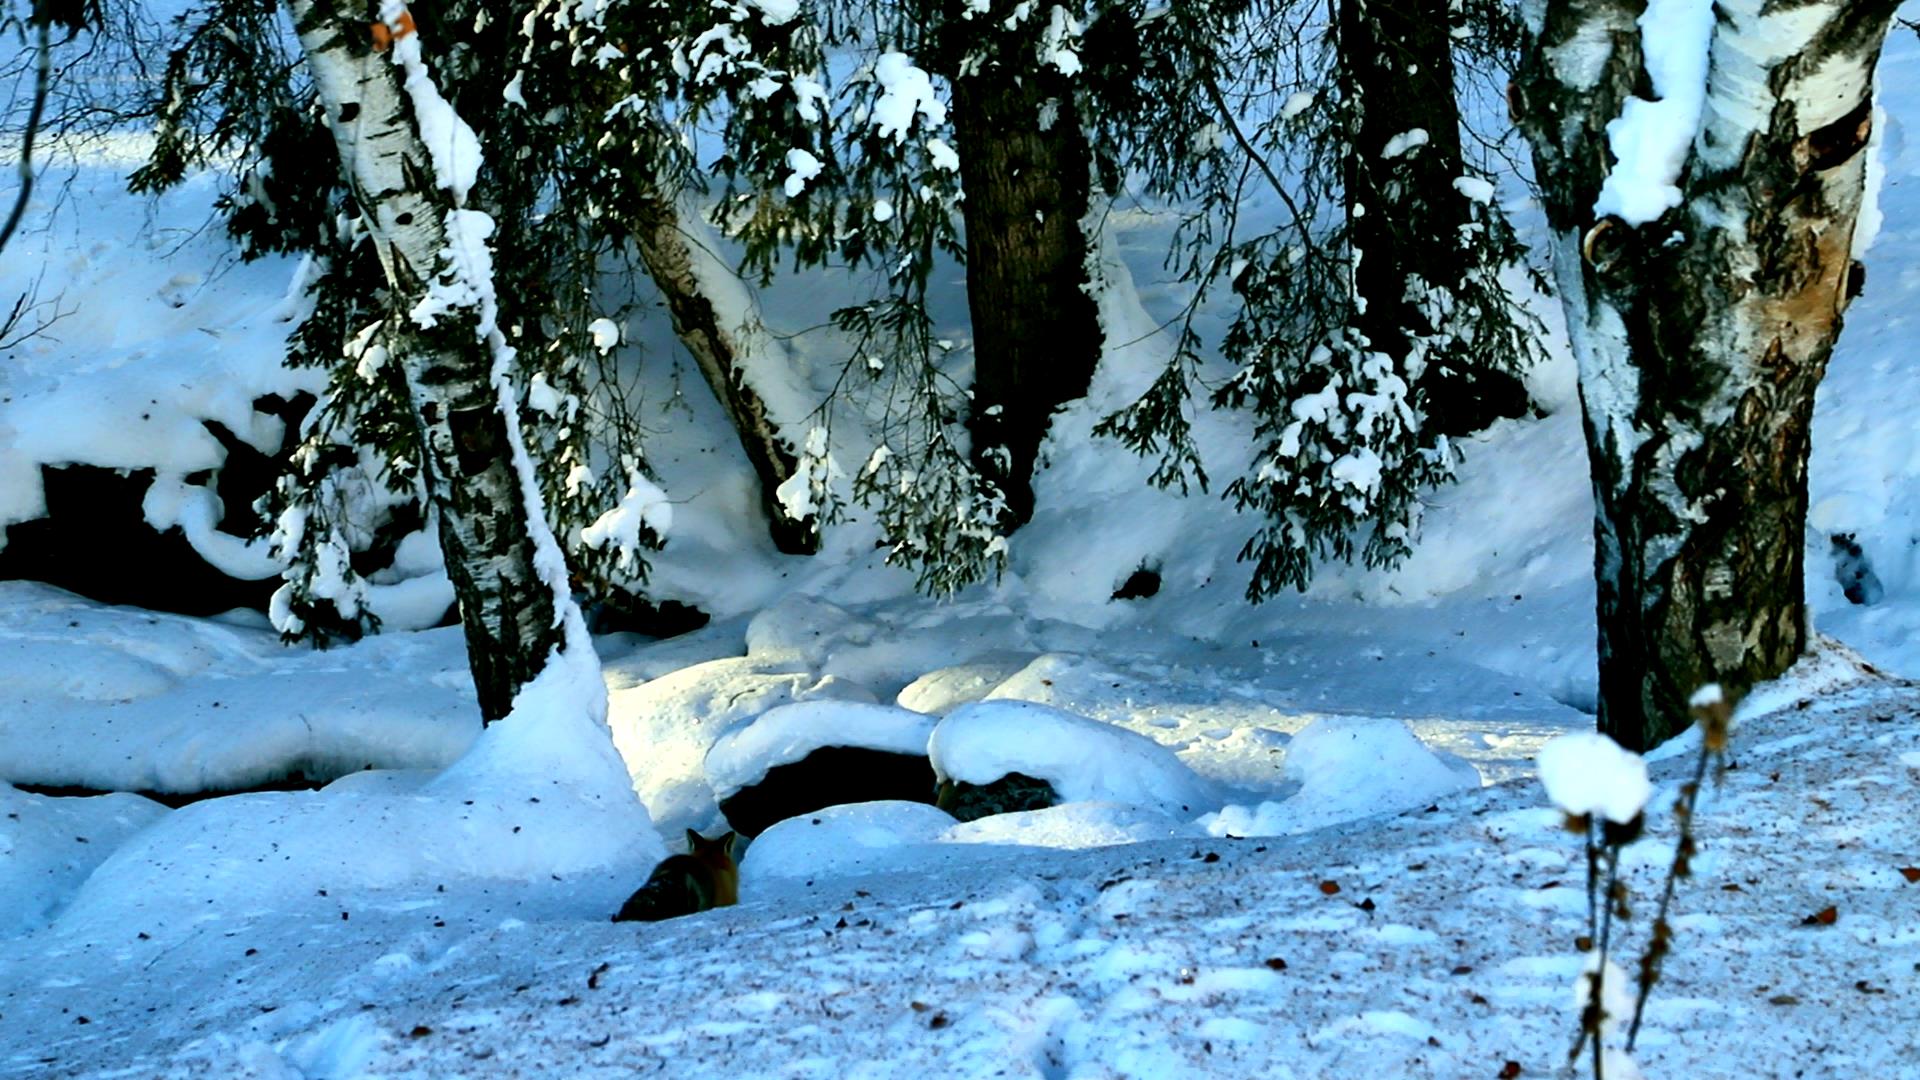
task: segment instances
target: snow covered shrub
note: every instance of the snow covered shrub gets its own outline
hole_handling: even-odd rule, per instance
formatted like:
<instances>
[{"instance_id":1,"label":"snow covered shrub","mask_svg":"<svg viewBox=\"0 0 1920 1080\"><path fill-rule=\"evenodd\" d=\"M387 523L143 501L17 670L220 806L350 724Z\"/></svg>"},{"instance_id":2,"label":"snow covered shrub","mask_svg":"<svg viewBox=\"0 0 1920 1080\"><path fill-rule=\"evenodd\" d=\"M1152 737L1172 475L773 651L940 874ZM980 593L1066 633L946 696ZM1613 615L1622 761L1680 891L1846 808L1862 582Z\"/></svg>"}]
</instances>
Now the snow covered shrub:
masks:
<instances>
[{"instance_id":1,"label":"snow covered shrub","mask_svg":"<svg viewBox=\"0 0 1920 1080\"><path fill-rule=\"evenodd\" d=\"M1589 928L1580 945L1589 956L1575 988L1581 1026L1569 1059L1575 1063L1588 1051L1595 1080L1636 1080L1641 1074L1631 1056L1648 1000L1672 948L1674 933L1669 913L1678 881L1690 877L1697 846L1693 830L1694 809L1710 762L1724 767L1732 712L1718 685L1708 684L1694 693L1691 702L1701 742L1690 777L1682 784L1673 811L1679 831L1647 941L1637 966L1637 990L1629 994L1626 974L1611 959L1615 922L1633 918L1629 888L1620 871L1622 849L1644 836L1646 802L1653 792L1645 761L1604 734L1589 732L1557 737L1539 752L1539 774L1550 801L1565 813L1567 829L1585 836Z\"/></svg>"}]
</instances>

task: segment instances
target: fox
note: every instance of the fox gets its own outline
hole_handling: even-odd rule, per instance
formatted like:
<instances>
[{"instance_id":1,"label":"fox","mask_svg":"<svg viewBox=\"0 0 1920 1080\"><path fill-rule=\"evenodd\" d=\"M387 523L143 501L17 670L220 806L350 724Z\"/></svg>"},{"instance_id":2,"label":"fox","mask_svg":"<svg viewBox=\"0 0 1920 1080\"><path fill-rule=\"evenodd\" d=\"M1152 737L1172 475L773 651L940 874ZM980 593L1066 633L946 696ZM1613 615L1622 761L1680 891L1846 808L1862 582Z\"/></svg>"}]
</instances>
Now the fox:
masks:
<instances>
[{"instance_id":1,"label":"fox","mask_svg":"<svg viewBox=\"0 0 1920 1080\"><path fill-rule=\"evenodd\" d=\"M614 916L612 921L657 921L734 904L738 902L738 868L734 853L738 834L730 832L715 840L709 840L690 828L687 832L688 853L670 856L655 867L644 884L633 893Z\"/></svg>"}]
</instances>

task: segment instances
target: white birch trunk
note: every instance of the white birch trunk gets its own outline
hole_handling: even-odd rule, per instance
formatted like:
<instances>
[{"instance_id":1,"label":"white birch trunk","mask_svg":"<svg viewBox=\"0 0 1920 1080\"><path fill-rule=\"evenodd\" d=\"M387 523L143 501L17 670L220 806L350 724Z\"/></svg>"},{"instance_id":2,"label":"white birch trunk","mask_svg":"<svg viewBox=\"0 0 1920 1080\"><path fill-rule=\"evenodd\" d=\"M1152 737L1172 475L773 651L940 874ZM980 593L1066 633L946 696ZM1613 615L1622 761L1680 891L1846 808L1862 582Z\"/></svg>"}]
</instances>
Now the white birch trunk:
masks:
<instances>
[{"instance_id":1,"label":"white birch trunk","mask_svg":"<svg viewBox=\"0 0 1920 1080\"><path fill-rule=\"evenodd\" d=\"M477 144L443 101L423 117L415 106L418 94L438 98L430 85L412 85L391 50L405 44L388 34L386 49L376 49L375 26L382 18L368 5L326 0L292 0L295 27L334 135L344 176L364 217L400 310L388 328L389 362L400 364L427 452L424 466L438 515L443 552L456 590L483 717L490 722L506 715L518 690L538 675L563 637L568 596L564 568L539 564L557 562L557 547L543 555L537 538L548 533L528 470L519 467L517 417L502 402L502 343L491 314L491 276L485 244L488 219L461 206L479 165Z\"/></svg>"},{"instance_id":2,"label":"white birch trunk","mask_svg":"<svg viewBox=\"0 0 1920 1080\"><path fill-rule=\"evenodd\" d=\"M1814 393L1838 334L1853 272L1852 237L1864 193L1873 72L1894 6L1891 0L1770 8L1761 0L1721 0L1716 5L1704 110L1678 187L1681 205L1642 225L1596 216L1594 206L1610 164L1605 127L1642 79L1638 4L1628 0L1552 0L1528 12L1532 39L1518 88L1522 124L1532 142L1554 237L1554 262L1576 354L1594 474L1600 635L1601 728L1632 749L1650 746L1686 728L1688 695L1700 684L1719 681L1733 695L1786 669L1805 646L1804 565L1808 439Z\"/></svg>"}]
</instances>

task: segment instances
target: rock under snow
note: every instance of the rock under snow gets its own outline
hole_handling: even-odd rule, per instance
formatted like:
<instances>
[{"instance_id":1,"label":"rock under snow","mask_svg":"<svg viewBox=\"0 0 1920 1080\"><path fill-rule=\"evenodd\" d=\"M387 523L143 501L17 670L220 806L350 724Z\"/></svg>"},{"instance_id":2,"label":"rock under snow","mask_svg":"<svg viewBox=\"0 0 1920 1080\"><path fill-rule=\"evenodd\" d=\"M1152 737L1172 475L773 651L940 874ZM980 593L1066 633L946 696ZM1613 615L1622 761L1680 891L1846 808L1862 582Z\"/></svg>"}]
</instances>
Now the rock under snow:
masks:
<instances>
[{"instance_id":1,"label":"rock under snow","mask_svg":"<svg viewBox=\"0 0 1920 1080\"><path fill-rule=\"evenodd\" d=\"M884 801L835 806L777 823L754 840L742 862L743 898L750 899L753 884L770 879L812 879L863 874L919 864L925 857L923 845L931 844L956 823L952 816L922 802Z\"/></svg>"},{"instance_id":2,"label":"rock under snow","mask_svg":"<svg viewBox=\"0 0 1920 1080\"><path fill-rule=\"evenodd\" d=\"M1037 703L1018 701L982 701L959 707L936 726L928 748L938 777L982 786L1014 772L1049 782L1064 801L1108 801L1156 808L1175 816L1191 817L1213 802L1208 786L1169 749L1143 735Z\"/></svg>"},{"instance_id":3,"label":"rock under snow","mask_svg":"<svg viewBox=\"0 0 1920 1080\"><path fill-rule=\"evenodd\" d=\"M983 699L997 687L1027 667L1034 657L1016 653L995 653L961 664L940 668L922 675L900 691L895 701L900 707L942 717L961 705Z\"/></svg>"},{"instance_id":4,"label":"rock under snow","mask_svg":"<svg viewBox=\"0 0 1920 1080\"><path fill-rule=\"evenodd\" d=\"M627 765L634 786L666 836L690 828L712 833L722 822L716 797L703 772L705 757L723 732L778 706L797 701L822 699L874 703L874 696L861 685L832 676L821 678L787 664L747 657L702 662L654 680L610 694L609 714L614 743Z\"/></svg>"},{"instance_id":5,"label":"rock under snow","mask_svg":"<svg viewBox=\"0 0 1920 1080\"><path fill-rule=\"evenodd\" d=\"M720 736L706 757L705 771L708 782L722 799L764 779L772 768L797 762L821 747L854 747L923 757L936 719L906 709L854 701L807 701L778 706Z\"/></svg>"},{"instance_id":6,"label":"rock under snow","mask_svg":"<svg viewBox=\"0 0 1920 1080\"><path fill-rule=\"evenodd\" d=\"M1401 719L1369 717L1323 717L1312 722L1294 737L1286 754L1285 771L1289 781L1301 785L1289 798L1250 806L1227 806L1203 822L1213 835L1256 836L1296 833L1370 816L1415 808L1457 791L1480 786L1481 777L1473 765L1453 755L1437 753L1421 742Z\"/></svg>"}]
</instances>

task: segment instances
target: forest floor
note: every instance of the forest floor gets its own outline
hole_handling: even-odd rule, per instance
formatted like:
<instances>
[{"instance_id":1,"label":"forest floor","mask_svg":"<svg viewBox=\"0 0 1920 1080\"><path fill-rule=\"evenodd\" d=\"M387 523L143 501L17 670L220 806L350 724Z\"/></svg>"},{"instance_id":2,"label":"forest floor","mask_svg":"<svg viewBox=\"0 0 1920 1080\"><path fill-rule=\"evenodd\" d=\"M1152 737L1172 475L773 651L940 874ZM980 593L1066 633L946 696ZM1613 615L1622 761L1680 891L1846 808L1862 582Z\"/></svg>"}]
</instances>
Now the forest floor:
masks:
<instances>
[{"instance_id":1,"label":"forest floor","mask_svg":"<svg viewBox=\"0 0 1920 1080\"><path fill-rule=\"evenodd\" d=\"M1110 350L1089 401L1057 417L1035 521L1017 534L1008 575L941 605L913 598L909 573L878 565L871 521L839 528L816 559L782 558L767 543L748 472L714 403L694 392L662 318L630 327L651 466L677 503L651 587L715 615L705 630L658 642L623 633L598 639L620 750L471 765L480 728L458 629L429 629L447 597L430 575L395 584L388 633L324 652L285 648L256 612L195 619L103 604L23 581L0 584L0 1077L608 1077L693 1071L745 1077L1500 1077L1560 1075L1576 1031L1575 989L1587 919L1584 858L1533 778L1532 756L1550 737L1594 724L1591 501L1570 357L1561 349L1530 381L1549 416L1500 424L1465 444L1459 484L1431 493L1416 553L1393 572L1323 565L1308 593L1245 605L1237 553L1253 526L1218 497L1153 491L1145 464L1088 432L1156 373L1182 292L1162 271L1171 214L1117 205L1105 224ZM1730 768L1702 799L1695 876L1678 889L1675 945L1635 1052L1650 1077L1920 1076L1920 692L1896 677L1920 675L1920 372L1911 361L1920 280L1920 42L1900 32L1881 66L1879 235L1816 409L1807 549L1809 607L1832 645L1743 705ZM283 434L252 403L314 382L277 364L298 306L291 259L240 264L209 218L211 177L153 204L122 192L139 145L96 144L68 183L41 186L67 209L19 235L0 258L0 297L35 287L61 319L0 364L0 525L44 514L43 465L156 470L140 512L236 575L271 576L262 552L212 528L218 501L196 480L223 460L206 419L270 450ZM1038 701L1161 743L1205 796L1180 812L1093 802L956 826L894 804L835 815L748 849L739 906L654 925L607 921L681 830L719 823L706 752L723 733L794 700L947 710L983 698ZM1617 953L1632 972L1673 840L1672 803L1692 761L1684 739L1655 761L1648 836L1627 851L1634 910ZM850 276L785 280L762 295L771 326L810 327L856 285ZM1246 419L1200 411L1195 426L1216 476L1245 467ZM1877 604L1849 604L1836 579L1834 536L1855 537L1883 588ZM832 382L846 343L805 332L787 346L818 386ZM295 774L330 782L168 806L138 794L250 789ZM1157 596L1116 602L1115 589L1146 567L1161 573ZM1294 755L1331 732L1367 752ZM965 351L963 296L936 318ZM98 538L101 571L123 564L112 532Z\"/></svg>"}]
</instances>

